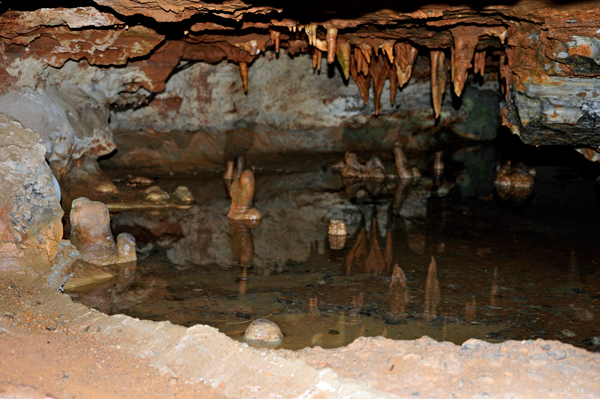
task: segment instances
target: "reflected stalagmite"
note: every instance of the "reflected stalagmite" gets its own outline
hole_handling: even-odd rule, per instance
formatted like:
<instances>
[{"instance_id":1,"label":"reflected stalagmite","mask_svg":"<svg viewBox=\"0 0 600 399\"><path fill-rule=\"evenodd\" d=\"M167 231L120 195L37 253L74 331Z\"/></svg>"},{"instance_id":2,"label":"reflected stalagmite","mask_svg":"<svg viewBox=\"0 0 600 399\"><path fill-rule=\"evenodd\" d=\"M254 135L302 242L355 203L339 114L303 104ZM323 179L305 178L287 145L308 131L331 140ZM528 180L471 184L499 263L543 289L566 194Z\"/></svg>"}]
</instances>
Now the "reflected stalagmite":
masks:
<instances>
[{"instance_id":1,"label":"reflected stalagmite","mask_svg":"<svg viewBox=\"0 0 600 399\"><path fill-rule=\"evenodd\" d=\"M393 150L395 162L396 170L400 179L412 179L413 175L408 165L408 161L403 151L399 142L396 142Z\"/></svg>"},{"instance_id":2,"label":"reflected stalagmite","mask_svg":"<svg viewBox=\"0 0 600 399\"><path fill-rule=\"evenodd\" d=\"M251 230L260 226L262 220L239 220L229 219L229 224L231 232L231 241L230 239L231 250L241 266L248 267L252 266L254 258L254 249L253 238Z\"/></svg>"},{"instance_id":3,"label":"reflected stalagmite","mask_svg":"<svg viewBox=\"0 0 600 399\"><path fill-rule=\"evenodd\" d=\"M365 271L372 274L377 275L385 270L385 264L377 236L376 219L373 219L372 222L371 234L369 242L370 250L365 262Z\"/></svg>"},{"instance_id":4,"label":"reflected stalagmite","mask_svg":"<svg viewBox=\"0 0 600 399\"><path fill-rule=\"evenodd\" d=\"M257 220L262 218L262 214L257 209L252 207L252 203L254 194L254 187L255 185L253 173L249 170L245 170L237 181L233 181L230 192L232 202L227 217L231 219L240 220Z\"/></svg>"},{"instance_id":5,"label":"reflected stalagmite","mask_svg":"<svg viewBox=\"0 0 600 399\"><path fill-rule=\"evenodd\" d=\"M510 162L508 162L498 170L496 180L493 182L496 187L498 195L502 200L506 200L511 199L515 202L520 203L532 195L534 183L534 177L536 173L535 169L528 167L522 163L518 163L512 167Z\"/></svg>"},{"instance_id":6,"label":"reflected stalagmite","mask_svg":"<svg viewBox=\"0 0 600 399\"><path fill-rule=\"evenodd\" d=\"M403 203L409 192L409 187L412 181L409 179L399 179L396 183L393 200L392 207L393 214L396 215L400 213Z\"/></svg>"},{"instance_id":7,"label":"reflected stalagmite","mask_svg":"<svg viewBox=\"0 0 600 399\"><path fill-rule=\"evenodd\" d=\"M364 176L366 172L366 168L358 162L358 159L356 153L346 152L345 157L345 166L341 174L345 177L359 177Z\"/></svg>"},{"instance_id":8,"label":"reflected stalagmite","mask_svg":"<svg viewBox=\"0 0 600 399\"><path fill-rule=\"evenodd\" d=\"M439 304L440 300L440 292L439 281L437 275L437 270L436 261L432 255L431 260L428 272L427 277L425 289L425 304L423 316L424 320L425 319L437 318L437 308Z\"/></svg>"}]
</instances>

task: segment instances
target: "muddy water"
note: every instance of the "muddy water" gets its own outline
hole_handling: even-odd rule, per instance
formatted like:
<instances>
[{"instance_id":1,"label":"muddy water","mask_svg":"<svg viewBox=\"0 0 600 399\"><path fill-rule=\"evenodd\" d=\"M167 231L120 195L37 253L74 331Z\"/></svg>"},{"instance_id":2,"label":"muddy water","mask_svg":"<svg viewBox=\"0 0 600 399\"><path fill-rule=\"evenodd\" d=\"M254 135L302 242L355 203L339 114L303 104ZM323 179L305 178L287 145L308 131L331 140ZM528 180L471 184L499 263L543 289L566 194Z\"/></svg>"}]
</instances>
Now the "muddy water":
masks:
<instances>
[{"instance_id":1,"label":"muddy water","mask_svg":"<svg viewBox=\"0 0 600 399\"><path fill-rule=\"evenodd\" d=\"M425 335L459 344L471 337L495 342L508 339L556 339L596 351L600 346L600 271L598 260L600 221L595 182L581 177L575 169L560 167L540 167L533 196L521 203L502 202L493 195L463 199L452 185L426 178L407 185L393 180L375 184L344 182L338 174L326 171L257 176L255 205L265 216L260 224L233 223L226 218L229 201L221 178L184 180L196 198L196 204L188 211L126 212L113 215L113 232L129 231L138 238L138 265L112 269L118 277L88 292L71 293L76 300L111 314L123 313L143 319L164 320L187 326L203 322L238 340L252 319L267 318L277 323L287 338L283 347L294 349L317 345L328 348L346 345L358 337L382 335L394 339L413 339ZM327 234L330 219L344 219L349 234L345 243L331 242ZM159 181L168 192L182 181Z\"/></svg>"}]
</instances>

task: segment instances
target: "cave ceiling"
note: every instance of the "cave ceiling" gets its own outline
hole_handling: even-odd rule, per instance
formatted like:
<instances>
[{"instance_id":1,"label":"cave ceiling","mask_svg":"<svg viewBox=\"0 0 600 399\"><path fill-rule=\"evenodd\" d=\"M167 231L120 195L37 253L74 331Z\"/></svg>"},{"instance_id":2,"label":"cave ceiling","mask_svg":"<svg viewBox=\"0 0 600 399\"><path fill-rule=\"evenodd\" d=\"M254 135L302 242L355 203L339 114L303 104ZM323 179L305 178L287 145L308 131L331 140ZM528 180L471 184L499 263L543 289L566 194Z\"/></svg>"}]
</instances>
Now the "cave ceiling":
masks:
<instances>
[{"instance_id":1,"label":"cave ceiling","mask_svg":"<svg viewBox=\"0 0 600 399\"><path fill-rule=\"evenodd\" d=\"M216 63L225 59L238 64L246 89L248 67L262 52L284 48L289 54L311 53L315 67L322 56L332 63L337 62L345 77L355 81L367 101L372 80L376 97L386 79L400 86L407 84L416 55L429 57L431 66L432 108L436 115L447 83L459 97L470 73L483 74L490 71L498 75L506 101L502 122L529 144L566 144L594 148L600 145L600 111L596 78L600 76L600 9L595 2L554 2L525 0L509 2L400 3L389 1L355 2L351 1L263 2L243 2L238 0L217 2L162 0L97 0L85 2L48 2L46 8L37 9L14 2L3 3L0 16L0 36L5 67L16 58L34 58L58 69L70 60L83 61L96 66L115 66L134 65L146 71L147 80L129 83L126 91L135 92L142 87L151 92L163 91L168 78L183 61ZM4 68L2 75L5 88L17 79Z\"/></svg>"}]
</instances>

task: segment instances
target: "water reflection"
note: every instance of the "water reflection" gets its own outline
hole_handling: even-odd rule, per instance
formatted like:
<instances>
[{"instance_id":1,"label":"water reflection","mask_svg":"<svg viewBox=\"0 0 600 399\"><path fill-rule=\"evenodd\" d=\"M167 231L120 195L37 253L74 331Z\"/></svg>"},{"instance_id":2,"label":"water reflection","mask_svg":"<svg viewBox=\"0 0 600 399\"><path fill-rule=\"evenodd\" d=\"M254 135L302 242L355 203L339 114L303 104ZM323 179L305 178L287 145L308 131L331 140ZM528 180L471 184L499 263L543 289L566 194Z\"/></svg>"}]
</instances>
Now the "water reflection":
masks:
<instances>
[{"instance_id":1,"label":"water reflection","mask_svg":"<svg viewBox=\"0 0 600 399\"><path fill-rule=\"evenodd\" d=\"M206 322L235 338L242 334L248 321L267 316L280 325L287 338L286 347L297 349L310 344L331 347L348 344L358 336L384 334L390 338L407 339L427 335L460 343L470 337L495 340L543 337L577 343L595 337L599 281L593 241L600 223L587 214L576 228L565 229L566 223L574 223L575 217L565 220L556 228L546 206L538 215L532 212L524 217L497 207L494 203L477 200L467 202L431 197L431 181L426 178L405 185L400 203L394 197L401 180L382 183L382 197L360 202L346 197L347 189L340 177L306 175L257 178L257 202L266 217L261 222L228 220L225 215L228 203L220 181L203 187L216 190L187 212L171 211L149 214L136 212L114 216L112 229L133 231L141 246L152 245L147 258L116 271L113 281L86 293L78 293L75 299L109 313L124 313L138 317L190 325ZM331 219L345 220L348 230L347 245L342 249L329 249L328 225ZM194 196L203 198L197 187Z\"/></svg>"}]
</instances>

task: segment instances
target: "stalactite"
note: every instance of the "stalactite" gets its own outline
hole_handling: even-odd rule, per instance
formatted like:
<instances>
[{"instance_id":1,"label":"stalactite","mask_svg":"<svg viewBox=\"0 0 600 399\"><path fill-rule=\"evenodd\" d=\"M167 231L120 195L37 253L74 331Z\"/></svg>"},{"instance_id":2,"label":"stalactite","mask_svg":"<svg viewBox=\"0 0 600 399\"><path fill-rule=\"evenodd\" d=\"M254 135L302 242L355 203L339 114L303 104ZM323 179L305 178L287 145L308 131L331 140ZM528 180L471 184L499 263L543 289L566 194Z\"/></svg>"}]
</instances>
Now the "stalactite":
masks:
<instances>
[{"instance_id":1,"label":"stalactite","mask_svg":"<svg viewBox=\"0 0 600 399\"><path fill-rule=\"evenodd\" d=\"M329 65L335 61L336 49L337 39L337 35L338 31L337 28L329 28L327 31L326 39L327 45L328 57L327 57Z\"/></svg>"},{"instance_id":2,"label":"stalactite","mask_svg":"<svg viewBox=\"0 0 600 399\"><path fill-rule=\"evenodd\" d=\"M474 62L473 60L474 68L474 73L479 75L483 77L485 73L485 64L486 52L485 50L483 51L477 51L474 56Z\"/></svg>"},{"instance_id":3,"label":"stalactite","mask_svg":"<svg viewBox=\"0 0 600 399\"><path fill-rule=\"evenodd\" d=\"M371 61L370 66L370 73L373 78L374 98L375 111L375 115L379 115L380 101L381 94L390 69L390 65L384 54L377 56L374 55Z\"/></svg>"},{"instance_id":4,"label":"stalactite","mask_svg":"<svg viewBox=\"0 0 600 399\"><path fill-rule=\"evenodd\" d=\"M454 90L457 96L461 96L468 74L467 70L472 66L471 60L472 62L479 37L480 27L468 26L459 26L450 29L454 39L454 47L452 53L452 58L451 62L452 68L452 79L454 86Z\"/></svg>"},{"instance_id":5,"label":"stalactite","mask_svg":"<svg viewBox=\"0 0 600 399\"><path fill-rule=\"evenodd\" d=\"M395 63L390 64L390 69L388 73L388 77L390 82L390 103L393 107L395 100L397 89L397 70Z\"/></svg>"},{"instance_id":6,"label":"stalactite","mask_svg":"<svg viewBox=\"0 0 600 399\"><path fill-rule=\"evenodd\" d=\"M248 89L248 64L245 62L240 62L239 64L240 72L242 79L245 93L247 93Z\"/></svg>"},{"instance_id":7,"label":"stalactite","mask_svg":"<svg viewBox=\"0 0 600 399\"><path fill-rule=\"evenodd\" d=\"M444 62L445 60L445 55L443 51L430 51L431 65L431 88L433 105L436 119L440 116L443 96L445 91L447 78L447 70Z\"/></svg>"},{"instance_id":8,"label":"stalactite","mask_svg":"<svg viewBox=\"0 0 600 399\"><path fill-rule=\"evenodd\" d=\"M360 93L365 105L368 103L369 95L369 91L371 80L371 76L368 72L364 75L357 70L356 61L355 57L351 57L350 64L350 72L353 78L359 89Z\"/></svg>"},{"instance_id":9,"label":"stalactite","mask_svg":"<svg viewBox=\"0 0 600 399\"><path fill-rule=\"evenodd\" d=\"M308 37L309 46L310 45L314 46L316 42L316 39L317 25L308 24L310 25L304 25L304 29Z\"/></svg>"},{"instance_id":10,"label":"stalactite","mask_svg":"<svg viewBox=\"0 0 600 399\"><path fill-rule=\"evenodd\" d=\"M366 77L369 73L369 65L366 60L362 52L359 47L355 47L354 50L354 59L356 64L356 68L358 73L362 73Z\"/></svg>"},{"instance_id":11,"label":"stalactite","mask_svg":"<svg viewBox=\"0 0 600 399\"><path fill-rule=\"evenodd\" d=\"M394 63L394 54L393 50L395 42L394 40L385 40L380 46L380 47L385 55L387 55L388 59L389 59L390 63Z\"/></svg>"},{"instance_id":12,"label":"stalactite","mask_svg":"<svg viewBox=\"0 0 600 399\"><path fill-rule=\"evenodd\" d=\"M337 59L342 69L344 76L345 80L349 80L350 70L350 61L351 49L350 45L347 41L343 39L339 39L337 42Z\"/></svg>"},{"instance_id":13,"label":"stalactite","mask_svg":"<svg viewBox=\"0 0 600 399\"><path fill-rule=\"evenodd\" d=\"M372 47L365 43L361 43L360 45L359 43L359 47L362 52L365 59L367 63L370 63L371 61Z\"/></svg>"},{"instance_id":14,"label":"stalactite","mask_svg":"<svg viewBox=\"0 0 600 399\"><path fill-rule=\"evenodd\" d=\"M271 30L270 33L271 37L271 41L274 43L275 47L275 50L278 54L280 47L280 33L279 31Z\"/></svg>"},{"instance_id":15,"label":"stalactite","mask_svg":"<svg viewBox=\"0 0 600 399\"><path fill-rule=\"evenodd\" d=\"M506 83L506 78L504 72L504 67L506 63L506 56L507 55L503 54L499 56L499 67L498 65L499 78L500 82L499 83L501 92L503 95L507 93L506 87L507 81Z\"/></svg>"},{"instance_id":16,"label":"stalactite","mask_svg":"<svg viewBox=\"0 0 600 399\"><path fill-rule=\"evenodd\" d=\"M396 43L394 47L395 55L395 63L398 80L398 84L401 88L407 83L410 78L412 74L412 69L415 61L417 57L418 49L407 43Z\"/></svg>"}]
</instances>

